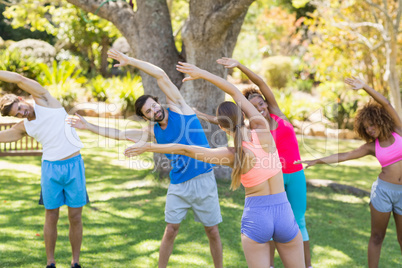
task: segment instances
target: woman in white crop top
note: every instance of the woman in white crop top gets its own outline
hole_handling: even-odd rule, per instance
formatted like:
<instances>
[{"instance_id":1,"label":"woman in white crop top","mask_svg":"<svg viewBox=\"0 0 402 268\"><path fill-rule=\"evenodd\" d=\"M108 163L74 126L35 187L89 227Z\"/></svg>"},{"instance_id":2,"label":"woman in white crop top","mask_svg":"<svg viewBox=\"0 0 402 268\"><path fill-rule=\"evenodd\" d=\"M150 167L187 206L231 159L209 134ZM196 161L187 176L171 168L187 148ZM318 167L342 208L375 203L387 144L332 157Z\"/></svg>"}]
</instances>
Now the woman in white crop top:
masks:
<instances>
[{"instance_id":1,"label":"woman in white crop top","mask_svg":"<svg viewBox=\"0 0 402 268\"><path fill-rule=\"evenodd\" d=\"M325 164L336 163L359 158L368 155L375 156L379 161L382 167L381 172L372 187L370 207L371 215L371 235L368 247L368 261L369 267L378 267L382 243L384 239L390 216L392 211L394 216L399 244L402 251L402 125L401 120L398 114L387 99L382 95L369 86L363 81L357 78L349 78L344 81L351 86L354 90L363 89L377 102L368 102L363 108L359 110L355 119L355 130L366 143L360 147L350 152L341 153L318 159L305 161L295 161L298 163L307 163L306 169L316 164Z\"/></svg>"}]
</instances>

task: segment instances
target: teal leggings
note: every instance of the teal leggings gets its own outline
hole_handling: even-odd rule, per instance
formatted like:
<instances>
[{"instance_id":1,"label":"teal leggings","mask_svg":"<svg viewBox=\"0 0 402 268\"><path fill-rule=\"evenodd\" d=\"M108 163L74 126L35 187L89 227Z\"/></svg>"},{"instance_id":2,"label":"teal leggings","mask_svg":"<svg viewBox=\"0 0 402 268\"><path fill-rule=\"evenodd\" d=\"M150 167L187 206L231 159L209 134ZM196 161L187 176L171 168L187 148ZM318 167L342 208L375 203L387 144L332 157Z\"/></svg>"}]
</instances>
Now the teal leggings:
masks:
<instances>
[{"instance_id":1,"label":"teal leggings","mask_svg":"<svg viewBox=\"0 0 402 268\"><path fill-rule=\"evenodd\" d=\"M283 173L284 183L285 189L287 196L292 208L295 218L301 232L304 241L308 241L309 239L308 233L306 227L305 217L306 207L306 180L304 170L302 170L292 173Z\"/></svg>"}]
</instances>

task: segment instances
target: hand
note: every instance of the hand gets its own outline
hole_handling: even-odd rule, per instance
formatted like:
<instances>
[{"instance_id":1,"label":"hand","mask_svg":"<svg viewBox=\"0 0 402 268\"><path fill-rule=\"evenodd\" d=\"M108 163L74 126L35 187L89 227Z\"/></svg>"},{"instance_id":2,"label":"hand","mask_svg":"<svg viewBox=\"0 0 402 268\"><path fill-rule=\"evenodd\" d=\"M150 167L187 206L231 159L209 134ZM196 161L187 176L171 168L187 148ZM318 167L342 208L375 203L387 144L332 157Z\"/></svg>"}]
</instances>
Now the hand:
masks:
<instances>
[{"instance_id":1,"label":"hand","mask_svg":"<svg viewBox=\"0 0 402 268\"><path fill-rule=\"evenodd\" d=\"M364 88L364 86L367 84L362 80L358 78L354 77L352 78L346 78L344 81L344 82L352 87L352 89L356 90Z\"/></svg>"},{"instance_id":2,"label":"hand","mask_svg":"<svg viewBox=\"0 0 402 268\"><path fill-rule=\"evenodd\" d=\"M87 127L88 122L81 116L77 113L75 113L75 117L76 116L79 118L73 117L69 117L66 121L70 126L75 128L84 130L88 128Z\"/></svg>"},{"instance_id":3,"label":"hand","mask_svg":"<svg viewBox=\"0 0 402 268\"><path fill-rule=\"evenodd\" d=\"M315 160L297 160L299 161L295 161L294 164L306 164L308 165L304 168L306 169L317 164L317 161Z\"/></svg>"},{"instance_id":4,"label":"hand","mask_svg":"<svg viewBox=\"0 0 402 268\"><path fill-rule=\"evenodd\" d=\"M114 67L116 67L125 66L129 64L129 57L126 55L114 49L110 49L107 53L109 58L115 59L115 60L119 61L119 64L115 64Z\"/></svg>"},{"instance_id":5,"label":"hand","mask_svg":"<svg viewBox=\"0 0 402 268\"><path fill-rule=\"evenodd\" d=\"M127 157L131 157L139 155L147 151L150 147L150 143L144 141L140 141L129 147L124 151L124 155ZM132 141L134 140L128 139Z\"/></svg>"},{"instance_id":6,"label":"hand","mask_svg":"<svg viewBox=\"0 0 402 268\"><path fill-rule=\"evenodd\" d=\"M186 77L182 80L183 82L188 81L195 80L201 78L201 74L202 70L194 65L192 64L187 63L183 62L179 62L179 64L175 66L177 70L190 76Z\"/></svg>"},{"instance_id":7,"label":"hand","mask_svg":"<svg viewBox=\"0 0 402 268\"><path fill-rule=\"evenodd\" d=\"M219 59L216 61L217 63L222 65L226 68L230 69L240 66L240 64L237 60L229 58L223 57L220 59Z\"/></svg>"}]
</instances>

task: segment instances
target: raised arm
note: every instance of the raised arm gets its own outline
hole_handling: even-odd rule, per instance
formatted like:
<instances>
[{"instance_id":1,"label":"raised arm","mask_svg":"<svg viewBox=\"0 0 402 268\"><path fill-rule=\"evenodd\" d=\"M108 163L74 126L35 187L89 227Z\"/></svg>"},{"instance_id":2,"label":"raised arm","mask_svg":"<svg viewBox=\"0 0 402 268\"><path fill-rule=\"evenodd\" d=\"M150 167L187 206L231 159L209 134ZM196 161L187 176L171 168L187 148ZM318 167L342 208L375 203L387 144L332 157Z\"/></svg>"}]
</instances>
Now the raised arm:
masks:
<instances>
[{"instance_id":1,"label":"raised arm","mask_svg":"<svg viewBox=\"0 0 402 268\"><path fill-rule=\"evenodd\" d=\"M216 116L211 115L201 112L195 108L192 109L195 111L195 112L198 118L210 123L218 125L219 123Z\"/></svg>"},{"instance_id":2,"label":"raised arm","mask_svg":"<svg viewBox=\"0 0 402 268\"><path fill-rule=\"evenodd\" d=\"M214 164L232 166L234 162L234 149L226 147L212 148L206 148L198 146L185 145L181 144L168 144L146 143L137 143L132 146L126 149L124 154L129 157L139 155L145 152L150 152L168 154L178 154L183 155L205 162Z\"/></svg>"},{"instance_id":3,"label":"raised arm","mask_svg":"<svg viewBox=\"0 0 402 268\"><path fill-rule=\"evenodd\" d=\"M286 116L283 113L280 109L279 106L271 89L264 81L263 79L248 68L236 60L229 58L223 57L217 60L217 64L218 63L229 69L237 67L241 71L256 85L258 86L260 90L267 102L269 111L274 114L287 120Z\"/></svg>"},{"instance_id":4,"label":"raised arm","mask_svg":"<svg viewBox=\"0 0 402 268\"><path fill-rule=\"evenodd\" d=\"M148 141L152 140L153 136L152 132L150 130L150 126L142 129L119 130L113 128L101 127L90 123L81 116L76 113L76 117L71 117L66 120L71 126L75 128L84 130L88 130L96 134L110 138L118 140L131 140L136 142L143 141Z\"/></svg>"},{"instance_id":5,"label":"raised arm","mask_svg":"<svg viewBox=\"0 0 402 268\"><path fill-rule=\"evenodd\" d=\"M306 169L317 164L327 164L338 163L354 159L357 159L363 157L367 155L375 155L374 143L367 143L352 151L348 152L335 154L325 157L317 159L311 160L303 160L295 161L294 164L300 164L302 163L307 164Z\"/></svg>"},{"instance_id":6,"label":"raised arm","mask_svg":"<svg viewBox=\"0 0 402 268\"><path fill-rule=\"evenodd\" d=\"M23 121L19 121L21 122L17 123L14 125L9 129L2 131L0 131L0 142L2 143L18 141L26 135L26 132L25 127Z\"/></svg>"},{"instance_id":7,"label":"raised arm","mask_svg":"<svg viewBox=\"0 0 402 268\"><path fill-rule=\"evenodd\" d=\"M371 96L381 105L382 105L391 117L395 123L399 131L402 132L402 123L400 118L398 114L387 98L386 98L380 93L372 88L366 83L362 80L358 78L354 77L350 78L345 78L345 83L349 85L355 90L363 89Z\"/></svg>"},{"instance_id":8,"label":"raised arm","mask_svg":"<svg viewBox=\"0 0 402 268\"><path fill-rule=\"evenodd\" d=\"M108 51L108 56L120 62L114 65L116 67L130 65L135 67L143 71L152 77L156 78L159 88L163 91L167 98L167 103L172 109L179 108L179 112L183 114L194 114L194 111L186 103L180 92L176 86L172 82L165 72L159 67L152 64L148 62L142 61L128 56L116 50L112 49Z\"/></svg>"},{"instance_id":9,"label":"raised arm","mask_svg":"<svg viewBox=\"0 0 402 268\"><path fill-rule=\"evenodd\" d=\"M0 71L0 80L6 82L10 83L14 83L18 85L18 87L32 95L36 103L43 106L50 106L54 108L61 107L61 105L56 99L52 97L48 91L37 82L33 80L16 73L7 71Z\"/></svg>"},{"instance_id":10,"label":"raised arm","mask_svg":"<svg viewBox=\"0 0 402 268\"><path fill-rule=\"evenodd\" d=\"M216 86L232 97L249 119L251 129L264 129L268 128L266 120L258 111L243 95L234 85L230 83L226 80L207 71L199 68L194 65L188 63L180 62L177 66L177 70L184 73L188 74L189 76L183 79L183 82L193 80L200 79L200 78L208 81Z\"/></svg>"}]
</instances>

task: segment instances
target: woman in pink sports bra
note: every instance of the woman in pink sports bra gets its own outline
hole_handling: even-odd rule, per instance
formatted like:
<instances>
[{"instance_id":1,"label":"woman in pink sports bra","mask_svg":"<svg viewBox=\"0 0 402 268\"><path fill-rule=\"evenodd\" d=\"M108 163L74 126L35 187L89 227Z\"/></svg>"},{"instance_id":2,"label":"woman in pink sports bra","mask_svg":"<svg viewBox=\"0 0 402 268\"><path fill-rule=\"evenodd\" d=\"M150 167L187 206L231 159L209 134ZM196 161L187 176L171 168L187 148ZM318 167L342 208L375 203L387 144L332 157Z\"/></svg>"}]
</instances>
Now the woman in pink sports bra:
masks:
<instances>
[{"instance_id":1,"label":"woman in pink sports bra","mask_svg":"<svg viewBox=\"0 0 402 268\"><path fill-rule=\"evenodd\" d=\"M213 148L176 144L137 143L125 150L125 156L135 156L147 151L152 152L181 154L209 163L232 166L233 167L231 188L235 190L243 183L246 197L241 226L241 240L248 267L268 267L270 262L269 242L272 237L275 242L284 266L291 268L305 267L302 236L295 219L284 189L282 168L273 138L269 131L269 127L265 119L237 88L224 79L199 68L191 64L180 62L176 69L189 75L182 82L198 79L205 79L232 96L236 103L230 102L222 102L217 109L217 118L220 126L225 132L234 137L235 146L231 148L225 147ZM242 110L250 122L250 129L245 126Z\"/></svg>"},{"instance_id":2,"label":"woman in pink sports bra","mask_svg":"<svg viewBox=\"0 0 402 268\"><path fill-rule=\"evenodd\" d=\"M307 163L306 169L316 164L325 164L336 163L359 158L368 155L372 155L376 157L382 166L382 170L377 179L373 184L371 192L370 208L371 214L371 235L368 246L368 264L370 268L378 267L382 243L384 239L390 216L392 211L395 219L398 241L402 251L402 138L402 122L396 111L385 97L358 78L348 78L344 81L351 86L354 90L363 89L374 98L376 102L369 102L363 108L359 110L355 119L355 131L367 142L359 148L349 152L341 153L318 159L305 161L298 161L295 163Z\"/></svg>"}]
</instances>

